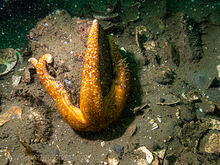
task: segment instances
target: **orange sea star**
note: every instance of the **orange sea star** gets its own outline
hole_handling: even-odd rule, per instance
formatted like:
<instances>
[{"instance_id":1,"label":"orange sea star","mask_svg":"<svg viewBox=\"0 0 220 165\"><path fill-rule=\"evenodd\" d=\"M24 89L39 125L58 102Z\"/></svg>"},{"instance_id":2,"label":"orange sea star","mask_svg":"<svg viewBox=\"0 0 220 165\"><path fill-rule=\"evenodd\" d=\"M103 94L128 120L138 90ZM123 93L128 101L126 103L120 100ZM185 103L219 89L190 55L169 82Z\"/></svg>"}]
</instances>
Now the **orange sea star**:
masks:
<instances>
[{"instance_id":1,"label":"orange sea star","mask_svg":"<svg viewBox=\"0 0 220 165\"><path fill-rule=\"evenodd\" d=\"M99 53L98 36L99 28L98 21L94 19L89 35L88 40L88 44L87 49L85 55L85 61L82 73L80 96L80 108L73 106L70 101L66 90L64 89L62 84L49 75L46 68L46 64L52 62L52 54L47 54L43 55L38 61L34 58L30 58L29 61L33 64L36 69L37 74L40 80L47 92L54 101L59 112L63 118L70 126L76 130L85 131L98 131L107 127L120 116L129 95L131 78L130 77L130 72L125 61L119 52L113 38L112 34L109 35L109 41L112 59L114 63L115 79L111 86L109 93L103 98L100 80L99 57Z\"/></svg>"}]
</instances>

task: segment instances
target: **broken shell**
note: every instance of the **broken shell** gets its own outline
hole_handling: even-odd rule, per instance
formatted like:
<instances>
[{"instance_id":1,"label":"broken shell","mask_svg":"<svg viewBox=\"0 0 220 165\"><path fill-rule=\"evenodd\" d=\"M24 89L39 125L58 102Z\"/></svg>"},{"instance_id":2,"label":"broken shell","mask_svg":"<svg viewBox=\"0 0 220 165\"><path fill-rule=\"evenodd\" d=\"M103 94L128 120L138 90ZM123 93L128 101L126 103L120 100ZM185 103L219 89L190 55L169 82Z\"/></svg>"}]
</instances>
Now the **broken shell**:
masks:
<instances>
[{"instance_id":1,"label":"broken shell","mask_svg":"<svg viewBox=\"0 0 220 165\"><path fill-rule=\"evenodd\" d=\"M141 150L142 152L146 154L146 159L149 164L151 164L154 158L152 153L144 146L141 147L136 150L133 151L136 151Z\"/></svg>"},{"instance_id":2,"label":"broken shell","mask_svg":"<svg viewBox=\"0 0 220 165\"><path fill-rule=\"evenodd\" d=\"M220 130L220 121L219 121L215 119L209 119L211 120L210 123L209 129L216 130Z\"/></svg>"},{"instance_id":3,"label":"broken shell","mask_svg":"<svg viewBox=\"0 0 220 165\"><path fill-rule=\"evenodd\" d=\"M158 129L159 128L157 123L153 123L152 130Z\"/></svg>"},{"instance_id":4,"label":"broken shell","mask_svg":"<svg viewBox=\"0 0 220 165\"><path fill-rule=\"evenodd\" d=\"M133 111L134 116L135 115L141 110L139 106L137 107L135 107Z\"/></svg>"},{"instance_id":5,"label":"broken shell","mask_svg":"<svg viewBox=\"0 0 220 165\"><path fill-rule=\"evenodd\" d=\"M156 44L155 41L151 40L146 41L144 44L143 42L143 46L146 50L150 50L155 51Z\"/></svg>"},{"instance_id":6,"label":"broken shell","mask_svg":"<svg viewBox=\"0 0 220 165\"><path fill-rule=\"evenodd\" d=\"M133 113L135 115L140 111L145 108L148 104L144 104L143 106L139 107L139 106L134 108Z\"/></svg>"},{"instance_id":7,"label":"broken shell","mask_svg":"<svg viewBox=\"0 0 220 165\"><path fill-rule=\"evenodd\" d=\"M5 49L0 49L0 75L3 75L7 73L16 65L17 61L17 55L14 49L12 48L9 48Z\"/></svg>"},{"instance_id":8,"label":"broken shell","mask_svg":"<svg viewBox=\"0 0 220 165\"><path fill-rule=\"evenodd\" d=\"M15 50L17 57L17 61L23 62L23 57L21 56L20 49L16 48L18 49L15 49Z\"/></svg>"},{"instance_id":9,"label":"broken shell","mask_svg":"<svg viewBox=\"0 0 220 165\"><path fill-rule=\"evenodd\" d=\"M218 72L218 76L220 79L220 65L218 65L216 67Z\"/></svg>"},{"instance_id":10,"label":"broken shell","mask_svg":"<svg viewBox=\"0 0 220 165\"><path fill-rule=\"evenodd\" d=\"M115 18L120 14L116 13L112 13L104 14L98 13L100 14L94 13L92 14L95 19L102 20L110 20Z\"/></svg>"},{"instance_id":11,"label":"broken shell","mask_svg":"<svg viewBox=\"0 0 220 165\"><path fill-rule=\"evenodd\" d=\"M0 116L0 126L2 126L3 125L11 119L10 117L12 116L10 115L17 114L19 120L19 118L21 118L22 111L20 107L16 106L11 107L7 112L6 112Z\"/></svg>"},{"instance_id":12,"label":"broken shell","mask_svg":"<svg viewBox=\"0 0 220 165\"><path fill-rule=\"evenodd\" d=\"M2 162L4 164L8 164L12 162L12 157L10 153L7 149L2 149L4 150L0 150L0 153L5 153L3 154L0 154L1 159L2 157L3 159L3 155L4 155L5 159L5 162L4 163Z\"/></svg>"},{"instance_id":13,"label":"broken shell","mask_svg":"<svg viewBox=\"0 0 220 165\"><path fill-rule=\"evenodd\" d=\"M211 80L211 81L206 88L206 89L211 88L218 88L220 85L219 86L220 82L216 77L213 77ZM220 65L219 64L219 66L220 66ZM220 67L219 68L220 70ZM220 75L220 72L219 73Z\"/></svg>"},{"instance_id":14,"label":"broken shell","mask_svg":"<svg viewBox=\"0 0 220 165\"><path fill-rule=\"evenodd\" d=\"M13 75L12 78L12 85L13 87L17 87L20 82L21 78L21 76L17 76Z\"/></svg>"},{"instance_id":15,"label":"broken shell","mask_svg":"<svg viewBox=\"0 0 220 165\"><path fill-rule=\"evenodd\" d=\"M130 137L131 137L136 133L137 129L137 125L135 123L133 126L132 124L129 128L130 131L129 132Z\"/></svg>"},{"instance_id":16,"label":"broken shell","mask_svg":"<svg viewBox=\"0 0 220 165\"><path fill-rule=\"evenodd\" d=\"M161 116L159 115L157 115L157 118L160 123L161 123Z\"/></svg>"},{"instance_id":17,"label":"broken shell","mask_svg":"<svg viewBox=\"0 0 220 165\"><path fill-rule=\"evenodd\" d=\"M159 102L155 104L159 105L174 105L180 102L180 101L181 100L174 95L171 94L162 96L165 100L164 102Z\"/></svg>"},{"instance_id":18,"label":"broken shell","mask_svg":"<svg viewBox=\"0 0 220 165\"><path fill-rule=\"evenodd\" d=\"M220 151L220 133L216 134L217 133L213 133L208 139L208 141L205 145L205 152L210 153L216 153L214 152L219 153Z\"/></svg>"},{"instance_id":19,"label":"broken shell","mask_svg":"<svg viewBox=\"0 0 220 165\"><path fill-rule=\"evenodd\" d=\"M199 100L200 96L198 92L194 91L192 92L187 93L187 95L186 96L189 101L194 101Z\"/></svg>"},{"instance_id":20,"label":"broken shell","mask_svg":"<svg viewBox=\"0 0 220 165\"><path fill-rule=\"evenodd\" d=\"M152 129L150 130L154 130L159 128L158 124L154 122L156 121L153 119L151 119L149 123L152 124Z\"/></svg>"},{"instance_id":21,"label":"broken shell","mask_svg":"<svg viewBox=\"0 0 220 165\"><path fill-rule=\"evenodd\" d=\"M180 114L179 109L176 113L177 120L178 119L180 119Z\"/></svg>"},{"instance_id":22,"label":"broken shell","mask_svg":"<svg viewBox=\"0 0 220 165\"><path fill-rule=\"evenodd\" d=\"M154 119L151 119L149 123L152 124L155 122Z\"/></svg>"},{"instance_id":23,"label":"broken shell","mask_svg":"<svg viewBox=\"0 0 220 165\"><path fill-rule=\"evenodd\" d=\"M121 47L121 50L125 52L126 54L127 52L127 50L123 47Z\"/></svg>"}]
</instances>

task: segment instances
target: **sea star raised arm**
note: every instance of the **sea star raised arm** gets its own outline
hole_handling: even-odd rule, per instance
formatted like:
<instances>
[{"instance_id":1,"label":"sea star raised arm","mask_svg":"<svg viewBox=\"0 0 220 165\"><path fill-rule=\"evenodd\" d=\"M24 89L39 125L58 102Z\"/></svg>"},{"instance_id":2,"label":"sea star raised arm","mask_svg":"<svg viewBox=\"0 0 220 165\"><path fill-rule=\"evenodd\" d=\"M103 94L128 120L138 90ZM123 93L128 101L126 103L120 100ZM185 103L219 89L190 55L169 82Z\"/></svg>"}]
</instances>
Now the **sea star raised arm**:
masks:
<instances>
[{"instance_id":1,"label":"sea star raised arm","mask_svg":"<svg viewBox=\"0 0 220 165\"><path fill-rule=\"evenodd\" d=\"M62 84L49 75L46 68L46 64L52 62L52 54L47 54L43 55L38 61L34 58L30 58L29 61L33 64L36 69L37 74L40 80L47 92L54 101L59 112L65 121L73 128L77 130L84 131L98 131L107 127L120 116L128 97L130 89L131 78L130 77L130 72L125 61L122 56L119 52L113 38L112 34L109 35L109 41L112 60L114 64L115 79L111 86L109 93L103 98L100 80L99 57L99 50L98 39L99 25L97 20L94 20L89 34L88 40L88 44L85 56L85 61L82 74L80 96L80 108L73 106L70 101L67 93Z\"/></svg>"}]
</instances>

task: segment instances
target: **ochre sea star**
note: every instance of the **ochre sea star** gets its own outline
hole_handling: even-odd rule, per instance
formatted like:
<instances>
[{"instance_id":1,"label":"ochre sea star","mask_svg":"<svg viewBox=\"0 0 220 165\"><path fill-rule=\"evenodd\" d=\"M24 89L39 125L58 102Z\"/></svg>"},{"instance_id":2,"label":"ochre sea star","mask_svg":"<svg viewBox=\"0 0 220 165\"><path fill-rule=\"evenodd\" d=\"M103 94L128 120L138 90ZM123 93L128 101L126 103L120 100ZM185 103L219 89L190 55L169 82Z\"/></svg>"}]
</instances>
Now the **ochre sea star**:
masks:
<instances>
[{"instance_id":1,"label":"ochre sea star","mask_svg":"<svg viewBox=\"0 0 220 165\"><path fill-rule=\"evenodd\" d=\"M67 91L64 89L62 84L49 75L46 68L46 64L52 62L52 54L47 54L43 55L38 61L34 58L30 58L29 61L33 64L36 69L37 74L40 80L47 92L54 101L59 112L63 118L70 126L76 130L85 131L98 131L107 127L114 121L119 117L124 107L128 97L130 89L131 78L130 77L130 72L125 61L122 56L119 52L113 38L112 34L109 35L109 42L112 60L114 64L115 79L112 84L109 92L103 99L100 81L99 54L98 36L99 28L98 20L94 20L89 34L87 50L86 49L84 67L82 73L80 96L80 109L72 105L69 99Z\"/></svg>"}]
</instances>

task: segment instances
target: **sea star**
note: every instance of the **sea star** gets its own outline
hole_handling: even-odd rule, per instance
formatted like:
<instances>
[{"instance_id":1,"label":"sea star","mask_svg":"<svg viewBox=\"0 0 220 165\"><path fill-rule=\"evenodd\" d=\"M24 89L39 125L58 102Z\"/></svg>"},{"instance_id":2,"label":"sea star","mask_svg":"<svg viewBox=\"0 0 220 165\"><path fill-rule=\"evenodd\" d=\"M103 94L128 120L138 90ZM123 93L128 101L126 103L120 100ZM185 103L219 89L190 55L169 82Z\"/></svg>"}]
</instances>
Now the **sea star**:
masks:
<instances>
[{"instance_id":1,"label":"sea star","mask_svg":"<svg viewBox=\"0 0 220 165\"><path fill-rule=\"evenodd\" d=\"M130 89L130 85L131 81L130 74L127 64L118 50L113 38L112 34L109 35L109 42L112 60L114 63L115 80L112 83L109 93L103 98L100 80L99 55L98 35L99 29L99 25L97 20L94 20L89 34L88 40L88 44L87 49L85 55L85 61L82 73L81 85L80 94L80 109L72 105L69 99L67 92L59 81L56 81L53 77L49 75L46 68L46 64L52 62L53 58L51 54L46 54L41 57L38 62L35 58L30 58L29 61L33 64L36 69L37 74L40 80L47 92L54 101L59 112L63 118L70 126L76 130L85 131L91 131L93 132L98 131L107 127L114 121L119 117L124 107L128 97Z\"/></svg>"}]
</instances>

